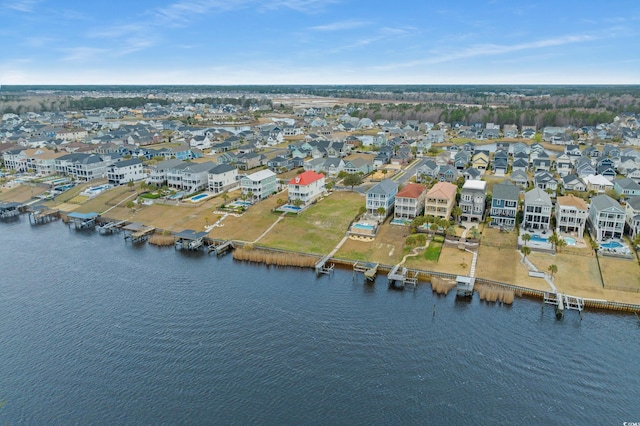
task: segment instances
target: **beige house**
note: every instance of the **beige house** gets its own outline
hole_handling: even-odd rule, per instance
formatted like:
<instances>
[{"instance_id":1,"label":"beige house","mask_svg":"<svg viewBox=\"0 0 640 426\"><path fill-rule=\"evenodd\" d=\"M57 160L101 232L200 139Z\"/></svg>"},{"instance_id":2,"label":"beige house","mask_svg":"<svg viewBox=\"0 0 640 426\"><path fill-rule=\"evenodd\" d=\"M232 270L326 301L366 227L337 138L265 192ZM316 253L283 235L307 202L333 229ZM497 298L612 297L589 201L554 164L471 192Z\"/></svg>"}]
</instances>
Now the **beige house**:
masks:
<instances>
[{"instance_id":1,"label":"beige house","mask_svg":"<svg viewBox=\"0 0 640 426\"><path fill-rule=\"evenodd\" d=\"M445 182L439 182L432 187L426 194L425 209L425 216L428 215L449 219L450 216L455 203L457 188L457 186L451 183Z\"/></svg>"},{"instance_id":2,"label":"beige house","mask_svg":"<svg viewBox=\"0 0 640 426\"><path fill-rule=\"evenodd\" d=\"M561 196L557 198L555 214L556 218L556 226L560 232L571 233L575 233L577 236L582 237L588 215L588 208L584 200L571 194L567 196Z\"/></svg>"}]
</instances>

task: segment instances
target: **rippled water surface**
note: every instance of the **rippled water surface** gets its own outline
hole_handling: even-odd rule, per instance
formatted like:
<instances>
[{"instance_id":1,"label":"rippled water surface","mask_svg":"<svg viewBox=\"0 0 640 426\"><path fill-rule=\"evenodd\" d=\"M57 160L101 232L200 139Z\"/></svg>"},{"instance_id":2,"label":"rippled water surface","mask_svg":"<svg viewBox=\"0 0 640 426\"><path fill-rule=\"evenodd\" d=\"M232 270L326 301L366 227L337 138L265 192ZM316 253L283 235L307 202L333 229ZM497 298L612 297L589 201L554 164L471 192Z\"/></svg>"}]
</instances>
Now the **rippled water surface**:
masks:
<instances>
[{"instance_id":1,"label":"rippled water surface","mask_svg":"<svg viewBox=\"0 0 640 426\"><path fill-rule=\"evenodd\" d=\"M406 292L389 291L382 276L370 287L347 271L336 271L333 276L317 278L311 270L271 268L234 262L230 255L222 258L123 242L122 235L107 236L70 230L62 222L33 227L23 218L0 226L0 424L155 424L159 423L272 424L621 424L625 421L640 421L640 327L635 316L585 312L582 322L577 314L569 311L563 321L556 321L550 308L543 311L539 302L517 299L510 308L474 300L468 303L433 295L427 285Z\"/></svg>"}]
</instances>

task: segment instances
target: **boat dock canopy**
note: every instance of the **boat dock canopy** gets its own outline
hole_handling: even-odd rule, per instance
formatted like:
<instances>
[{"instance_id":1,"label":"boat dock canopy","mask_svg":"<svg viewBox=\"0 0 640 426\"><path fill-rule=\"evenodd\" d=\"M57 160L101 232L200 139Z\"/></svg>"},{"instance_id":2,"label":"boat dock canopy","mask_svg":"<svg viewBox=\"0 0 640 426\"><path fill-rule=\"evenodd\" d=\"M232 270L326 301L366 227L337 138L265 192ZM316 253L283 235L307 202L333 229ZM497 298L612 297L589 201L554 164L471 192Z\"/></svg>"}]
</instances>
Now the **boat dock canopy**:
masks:
<instances>
[{"instance_id":1,"label":"boat dock canopy","mask_svg":"<svg viewBox=\"0 0 640 426\"><path fill-rule=\"evenodd\" d=\"M175 237L181 240L196 240L200 239L204 237L209 233L207 232L199 232L192 230L184 230L179 233L175 234Z\"/></svg>"},{"instance_id":2,"label":"boat dock canopy","mask_svg":"<svg viewBox=\"0 0 640 426\"><path fill-rule=\"evenodd\" d=\"M83 220L89 220L94 219L99 216L99 214L94 212L88 213L82 213L72 212L67 214L67 217L72 219Z\"/></svg>"}]
</instances>

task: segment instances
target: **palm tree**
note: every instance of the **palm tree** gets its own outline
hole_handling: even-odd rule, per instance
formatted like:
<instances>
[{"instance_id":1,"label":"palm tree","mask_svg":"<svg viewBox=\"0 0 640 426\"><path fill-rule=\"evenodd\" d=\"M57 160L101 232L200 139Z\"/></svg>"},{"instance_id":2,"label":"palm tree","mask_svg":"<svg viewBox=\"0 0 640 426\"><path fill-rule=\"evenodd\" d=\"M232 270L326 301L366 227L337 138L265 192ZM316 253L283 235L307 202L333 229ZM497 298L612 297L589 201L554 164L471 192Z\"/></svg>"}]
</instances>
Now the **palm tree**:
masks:
<instances>
[{"instance_id":1,"label":"palm tree","mask_svg":"<svg viewBox=\"0 0 640 426\"><path fill-rule=\"evenodd\" d=\"M469 231L472 239L478 239L478 238L480 235L480 233L477 227L473 226Z\"/></svg>"},{"instance_id":2,"label":"palm tree","mask_svg":"<svg viewBox=\"0 0 640 426\"><path fill-rule=\"evenodd\" d=\"M439 225L435 222L431 224L429 228L433 233L437 232L439 228Z\"/></svg>"},{"instance_id":3,"label":"palm tree","mask_svg":"<svg viewBox=\"0 0 640 426\"><path fill-rule=\"evenodd\" d=\"M596 240L591 239L590 241L590 245L595 254L599 246Z\"/></svg>"},{"instance_id":4,"label":"palm tree","mask_svg":"<svg viewBox=\"0 0 640 426\"><path fill-rule=\"evenodd\" d=\"M224 193L223 191L222 197L225 204L226 204L229 198L229 196L226 190Z\"/></svg>"},{"instance_id":5,"label":"palm tree","mask_svg":"<svg viewBox=\"0 0 640 426\"><path fill-rule=\"evenodd\" d=\"M548 242L551 243L553 248L555 248L557 244L560 239L557 233L554 231L552 235L548 238Z\"/></svg>"},{"instance_id":6,"label":"palm tree","mask_svg":"<svg viewBox=\"0 0 640 426\"><path fill-rule=\"evenodd\" d=\"M566 242L563 238L559 238L557 242L556 243L556 247L559 252L560 250L560 248L564 247L568 244Z\"/></svg>"},{"instance_id":7,"label":"palm tree","mask_svg":"<svg viewBox=\"0 0 640 426\"><path fill-rule=\"evenodd\" d=\"M525 247L527 244L531 239L531 235L529 233L525 233L522 236L522 240L524 241Z\"/></svg>"},{"instance_id":8,"label":"palm tree","mask_svg":"<svg viewBox=\"0 0 640 426\"><path fill-rule=\"evenodd\" d=\"M553 264L551 264L548 268L549 271L551 275L551 279L553 280L554 272L555 274L558 270L558 269L557 265Z\"/></svg>"},{"instance_id":9,"label":"palm tree","mask_svg":"<svg viewBox=\"0 0 640 426\"><path fill-rule=\"evenodd\" d=\"M640 233L637 233L635 237L632 241L634 248L635 249L637 250L640 245Z\"/></svg>"},{"instance_id":10,"label":"palm tree","mask_svg":"<svg viewBox=\"0 0 640 426\"><path fill-rule=\"evenodd\" d=\"M452 214L456 220L456 222L459 222L460 218L460 217L462 214L462 210L459 206L455 206L452 210Z\"/></svg>"},{"instance_id":11,"label":"palm tree","mask_svg":"<svg viewBox=\"0 0 640 426\"><path fill-rule=\"evenodd\" d=\"M523 262L531 252L531 248L525 245L526 246L521 247L521 250L520 250L523 255Z\"/></svg>"},{"instance_id":12,"label":"palm tree","mask_svg":"<svg viewBox=\"0 0 640 426\"><path fill-rule=\"evenodd\" d=\"M383 207L379 207L376 211L376 212L380 218L386 213L386 209Z\"/></svg>"}]
</instances>

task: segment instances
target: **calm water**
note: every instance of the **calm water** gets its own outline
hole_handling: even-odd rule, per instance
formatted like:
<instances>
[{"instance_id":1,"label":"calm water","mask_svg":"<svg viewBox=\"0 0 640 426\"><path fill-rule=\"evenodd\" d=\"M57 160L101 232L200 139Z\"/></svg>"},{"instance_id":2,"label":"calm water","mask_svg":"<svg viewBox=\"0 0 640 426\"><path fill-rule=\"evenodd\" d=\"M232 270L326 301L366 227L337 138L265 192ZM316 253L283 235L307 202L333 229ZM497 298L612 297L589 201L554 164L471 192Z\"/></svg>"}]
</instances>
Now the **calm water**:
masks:
<instances>
[{"instance_id":1,"label":"calm water","mask_svg":"<svg viewBox=\"0 0 640 426\"><path fill-rule=\"evenodd\" d=\"M58 222L32 228L24 217L18 222L0 224L0 424L174 424L181 423L243 424L620 424L624 421L640 421L640 328L634 316L586 312L582 321L571 311L563 321L555 321L551 308L542 312L540 303L519 299L509 308L474 300L469 304L433 295L427 285L410 292L389 291L382 277L371 287L347 271L338 271L331 277L316 278L311 270L267 268L234 262L230 256L219 258L123 242L122 235L106 236L72 230Z\"/></svg>"}]
</instances>

